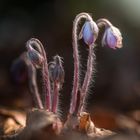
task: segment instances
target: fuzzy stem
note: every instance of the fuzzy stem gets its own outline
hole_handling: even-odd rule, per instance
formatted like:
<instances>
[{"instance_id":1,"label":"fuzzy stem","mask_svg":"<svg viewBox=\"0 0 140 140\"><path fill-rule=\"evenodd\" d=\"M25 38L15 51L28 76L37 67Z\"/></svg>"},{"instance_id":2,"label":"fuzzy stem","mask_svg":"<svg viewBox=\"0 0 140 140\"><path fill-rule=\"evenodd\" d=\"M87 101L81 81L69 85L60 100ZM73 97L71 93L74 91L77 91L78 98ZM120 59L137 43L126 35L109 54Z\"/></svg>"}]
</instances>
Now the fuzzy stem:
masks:
<instances>
[{"instance_id":1,"label":"fuzzy stem","mask_svg":"<svg viewBox=\"0 0 140 140\"><path fill-rule=\"evenodd\" d=\"M35 107L38 107L39 109L43 109L43 106L40 96L38 89L38 87L36 81L36 70L32 63L31 62L27 57L27 53L25 52L19 57L24 60L25 64L27 65L28 71L29 84L30 92L31 90L31 95L33 99Z\"/></svg>"},{"instance_id":2,"label":"fuzzy stem","mask_svg":"<svg viewBox=\"0 0 140 140\"><path fill-rule=\"evenodd\" d=\"M42 71L43 87L43 95L44 93L43 97L44 95L43 99L44 99L43 103L44 107L50 111L51 109L51 92L50 81L49 77L48 66L46 54L44 48L42 44L38 39L33 38L28 41L30 42L27 42L27 45L31 45L32 47L32 45L36 47L41 55L43 55L44 59L44 62L42 67Z\"/></svg>"},{"instance_id":3,"label":"fuzzy stem","mask_svg":"<svg viewBox=\"0 0 140 140\"><path fill-rule=\"evenodd\" d=\"M93 68L93 64L95 55L93 53L93 49L94 45L93 44L89 46L89 52L87 64L87 69L84 80L83 84L81 88L81 89L80 93L81 91L80 97L81 95L80 99L81 97L80 101L79 112L84 111L85 111L85 103L84 105L85 101L85 100L87 96L86 97L88 90L89 86L92 80Z\"/></svg>"},{"instance_id":4,"label":"fuzzy stem","mask_svg":"<svg viewBox=\"0 0 140 140\"><path fill-rule=\"evenodd\" d=\"M96 22L98 26L98 27L102 27L103 26L108 27L112 26L111 22L108 20L104 18L101 18L96 21Z\"/></svg>"},{"instance_id":5,"label":"fuzzy stem","mask_svg":"<svg viewBox=\"0 0 140 140\"><path fill-rule=\"evenodd\" d=\"M53 95L54 93L53 99L52 112L57 113L58 100L59 90L59 84L56 80L53 84Z\"/></svg>"},{"instance_id":6,"label":"fuzzy stem","mask_svg":"<svg viewBox=\"0 0 140 140\"><path fill-rule=\"evenodd\" d=\"M75 112L77 100L77 94L79 87L79 73L80 75L79 68L79 53L78 49L77 32L78 25L81 19L85 18L87 20L92 21L92 19L89 15L88 13L79 13L81 14L77 15L73 23L73 31L72 35L73 41L73 49L74 65L74 78L73 83L72 96L70 108L70 114L73 114Z\"/></svg>"},{"instance_id":7,"label":"fuzzy stem","mask_svg":"<svg viewBox=\"0 0 140 140\"><path fill-rule=\"evenodd\" d=\"M47 58L44 48L42 44L39 40L36 39L37 43L40 45L43 56L45 61L44 62L43 66L42 67L42 71L43 85L44 99L44 107L48 110L50 111L51 109L51 90L50 83L49 74L48 67Z\"/></svg>"},{"instance_id":8,"label":"fuzzy stem","mask_svg":"<svg viewBox=\"0 0 140 140\"><path fill-rule=\"evenodd\" d=\"M44 100L44 107L48 110L50 111L51 109L51 90L49 76L48 69L48 65L49 64L45 63L43 65L42 71L43 85ZM46 60L45 62L47 62Z\"/></svg>"},{"instance_id":9,"label":"fuzzy stem","mask_svg":"<svg viewBox=\"0 0 140 140\"><path fill-rule=\"evenodd\" d=\"M41 100L40 97L37 86L36 79L36 70L32 64L29 64L28 67L28 71L29 81L29 85L32 95L32 96L34 100L36 106L37 104L37 106L39 109L43 109L43 105Z\"/></svg>"},{"instance_id":10,"label":"fuzzy stem","mask_svg":"<svg viewBox=\"0 0 140 140\"><path fill-rule=\"evenodd\" d=\"M50 84L49 73L47 59L45 51L42 45L42 51L45 59L44 63L42 67L42 71L43 85L44 99L44 106L47 110L51 111L52 106L51 99L51 88Z\"/></svg>"}]
</instances>

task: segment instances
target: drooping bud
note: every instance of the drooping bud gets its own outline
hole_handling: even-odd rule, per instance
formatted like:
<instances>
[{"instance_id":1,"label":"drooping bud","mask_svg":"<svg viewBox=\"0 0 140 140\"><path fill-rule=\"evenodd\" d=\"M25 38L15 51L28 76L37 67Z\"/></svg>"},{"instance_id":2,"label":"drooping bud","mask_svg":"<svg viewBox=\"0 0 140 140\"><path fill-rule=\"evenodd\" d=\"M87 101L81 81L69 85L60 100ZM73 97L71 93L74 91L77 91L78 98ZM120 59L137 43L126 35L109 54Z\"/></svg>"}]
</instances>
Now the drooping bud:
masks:
<instances>
[{"instance_id":1,"label":"drooping bud","mask_svg":"<svg viewBox=\"0 0 140 140\"><path fill-rule=\"evenodd\" d=\"M42 55L32 47L29 45L28 47L27 45L28 52L27 53L28 57L31 61L33 65L37 68L41 68L44 61L44 59Z\"/></svg>"},{"instance_id":2,"label":"drooping bud","mask_svg":"<svg viewBox=\"0 0 140 140\"><path fill-rule=\"evenodd\" d=\"M109 46L107 47L114 49L123 47L122 46L122 36L120 30L114 26L112 26L108 27L110 26L106 27L105 32L103 36L102 43L103 46Z\"/></svg>"},{"instance_id":3,"label":"drooping bud","mask_svg":"<svg viewBox=\"0 0 140 140\"><path fill-rule=\"evenodd\" d=\"M94 21L86 21L82 28L82 29L79 35L79 39L83 38L85 43L88 45L90 45L94 43L97 38L99 30L98 27Z\"/></svg>"},{"instance_id":4,"label":"drooping bud","mask_svg":"<svg viewBox=\"0 0 140 140\"><path fill-rule=\"evenodd\" d=\"M52 62L51 61L49 65L49 69L50 77L51 81L61 83L61 85L64 81L64 70L62 64L62 60L60 56L56 55L56 57L55 55L53 59L55 60Z\"/></svg>"}]
</instances>

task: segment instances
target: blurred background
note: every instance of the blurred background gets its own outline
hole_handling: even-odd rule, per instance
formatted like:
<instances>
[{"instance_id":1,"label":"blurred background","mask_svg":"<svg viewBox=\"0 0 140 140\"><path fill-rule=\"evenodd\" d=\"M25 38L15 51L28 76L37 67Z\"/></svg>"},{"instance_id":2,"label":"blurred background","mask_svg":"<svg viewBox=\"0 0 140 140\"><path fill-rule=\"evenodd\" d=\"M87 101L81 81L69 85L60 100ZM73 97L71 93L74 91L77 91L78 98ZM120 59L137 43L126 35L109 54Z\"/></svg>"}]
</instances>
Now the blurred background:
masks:
<instances>
[{"instance_id":1,"label":"blurred background","mask_svg":"<svg viewBox=\"0 0 140 140\"><path fill-rule=\"evenodd\" d=\"M120 112L124 113L130 111L140 109L140 38L139 40L140 32L140 0L109 0L105 1L101 0L42 0L38 1L28 0L21 1L13 0L1 0L0 3L0 106L7 106L13 108L20 108L24 109L32 106L32 100L29 93L28 82L26 67L24 64L18 64L12 68L12 66L16 59L26 50L25 45L26 41L33 37L38 38L44 45L48 56L48 60L51 61L54 55L58 54L64 58L65 82L60 96L61 100L61 110L67 113L69 106L73 77L73 67L72 44L72 24L75 17L79 12L90 12L94 20L96 20L103 17L108 19L121 30L123 37L123 49L113 50L101 46L101 36L97 42L97 46L95 50L96 58L96 73L94 77L94 81L91 86L90 95L88 101L88 109L94 113L98 112L101 107L112 110L115 112ZM83 75L86 67L87 49L83 41L80 41L80 53L82 56L81 60L83 65Z\"/></svg>"}]
</instances>

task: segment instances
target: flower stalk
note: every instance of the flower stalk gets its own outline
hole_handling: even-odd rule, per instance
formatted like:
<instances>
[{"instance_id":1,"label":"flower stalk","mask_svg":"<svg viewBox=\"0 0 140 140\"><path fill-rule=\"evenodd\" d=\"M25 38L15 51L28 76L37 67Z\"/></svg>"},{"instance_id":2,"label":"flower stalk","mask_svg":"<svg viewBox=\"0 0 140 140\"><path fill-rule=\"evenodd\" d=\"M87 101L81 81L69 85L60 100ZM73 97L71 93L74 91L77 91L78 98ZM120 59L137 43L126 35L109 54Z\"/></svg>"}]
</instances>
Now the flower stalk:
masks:
<instances>
[{"instance_id":1,"label":"flower stalk","mask_svg":"<svg viewBox=\"0 0 140 140\"><path fill-rule=\"evenodd\" d=\"M43 102L44 108L45 108L50 111L51 109L51 92L50 81L49 77L48 66L46 54L44 48L42 44L38 39L32 38L28 41L27 40L26 48L27 46L28 54L29 58L34 66L37 68L41 68L42 72L43 86Z\"/></svg>"},{"instance_id":2,"label":"flower stalk","mask_svg":"<svg viewBox=\"0 0 140 140\"><path fill-rule=\"evenodd\" d=\"M64 70L62 64L62 60L60 56L56 55L53 59L54 59L51 63L50 61L49 68L50 80L51 80L53 87L52 94L53 98L52 101L53 99L52 104L52 112L57 113L58 109L58 102L59 102L58 100L59 96L59 92L61 88L63 83L64 83Z\"/></svg>"},{"instance_id":3,"label":"flower stalk","mask_svg":"<svg viewBox=\"0 0 140 140\"><path fill-rule=\"evenodd\" d=\"M96 21L98 22L96 22L98 26L98 27L102 27L105 26L105 30L102 40L102 46L106 46L113 49L121 48L122 46L122 36L120 30L118 28L111 24L111 22L106 19L102 18L98 20Z\"/></svg>"},{"instance_id":4,"label":"flower stalk","mask_svg":"<svg viewBox=\"0 0 140 140\"><path fill-rule=\"evenodd\" d=\"M28 71L29 83L29 87L32 94L32 96L34 100L35 104L39 109L43 109L43 106L40 96L37 86L36 79L36 70L32 64L29 64L28 67Z\"/></svg>"},{"instance_id":5,"label":"flower stalk","mask_svg":"<svg viewBox=\"0 0 140 140\"><path fill-rule=\"evenodd\" d=\"M92 81L93 70L93 66L95 58L95 56L93 50L94 44L93 44L89 46L89 52L87 64L87 69L83 83L80 91L80 96L81 96L79 108L79 113L82 112L84 112L86 110L85 105L85 101L88 94L87 93L90 85Z\"/></svg>"},{"instance_id":6,"label":"flower stalk","mask_svg":"<svg viewBox=\"0 0 140 140\"><path fill-rule=\"evenodd\" d=\"M85 76L83 85L82 86L81 93L80 98L81 96L80 103L81 101L80 105L84 104L82 103L85 99L84 98L89 86L92 74L92 69L93 57L92 53L93 48L92 48L95 41L98 35L98 28L96 24L93 20L91 16L87 13L81 13L77 15L73 23L73 36L72 34L73 40L73 48L74 66L74 79L73 83L72 96L70 108L70 114L73 114L75 112L77 100L77 93L79 89L79 84L80 82L79 77L80 73L79 66L79 57L78 44L78 40L77 33L78 35L77 29L79 24L81 20L82 19L86 19L86 21L79 35L79 39L83 38L85 42L89 47L89 54L90 56L88 58L88 66L90 66L91 67L86 69L89 71L87 71Z\"/></svg>"}]
</instances>

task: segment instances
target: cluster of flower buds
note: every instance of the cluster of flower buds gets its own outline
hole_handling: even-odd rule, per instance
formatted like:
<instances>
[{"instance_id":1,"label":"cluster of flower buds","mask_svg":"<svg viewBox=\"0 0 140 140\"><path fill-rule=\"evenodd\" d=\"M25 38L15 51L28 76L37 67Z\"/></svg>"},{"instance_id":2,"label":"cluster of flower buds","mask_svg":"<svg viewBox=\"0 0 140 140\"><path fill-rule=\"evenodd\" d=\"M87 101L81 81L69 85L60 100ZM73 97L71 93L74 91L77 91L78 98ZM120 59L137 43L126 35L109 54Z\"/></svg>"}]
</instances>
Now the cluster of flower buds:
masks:
<instances>
[{"instance_id":1,"label":"cluster of flower buds","mask_svg":"<svg viewBox=\"0 0 140 140\"><path fill-rule=\"evenodd\" d=\"M86 21L82 28L82 29L79 35L79 39L83 38L85 43L88 45L90 45L94 43L98 36L99 28L100 27L105 26L105 29L104 34L102 40L102 46L106 46L113 49L120 48L122 47L122 37L121 33L119 29L113 25L106 19L100 18L102 19L97 20L96 24L94 21Z\"/></svg>"},{"instance_id":2,"label":"cluster of flower buds","mask_svg":"<svg viewBox=\"0 0 140 140\"><path fill-rule=\"evenodd\" d=\"M122 37L121 33L118 28L113 25L106 19L100 19L95 22L92 18L88 13L81 13L76 16L76 17L73 23L73 46L74 68L74 76L71 103L69 113L69 119L65 124L66 127L72 126L70 127L75 128L75 124L78 123L78 127L79 131L85 131L88 133L95 130L94 128L95 128L93 123L90 118L90 114L86 112L85 105L85 100L92 80L92 76L94 71L93 66L95 58L94 51L95 41L97 40L99 32L99 28L105 25L105 29L104 34L102 40L102 45L114 49L123 47L122 46ZM57 55L53 57L53 61L51 61L48 66L46 54L44 49L43 46L39 40L33 38L28 41L26 45L28 52L27 51L28 57L36 69L37 68L42 68L42 74L43 74L42 78L43 78L46 95L47 109L52 112L57 113L58 109L58 100L59 92L61 88L64 81L64 70L62 65L62 61L61 57ZM80 73L80 64L78 46L78 41L79 39L83 39L86 44L87 46L88 44L88 50L89 52L87 62L87 69L85 73L84 79L82 85L79 79ZM78 26L80 22L83 18L85 19L85 23L84 23L80 32L79 34L78 31ZM69 125L69 122L75 122L75 120L78 121L74 124ZM78 94L79 96L79 103L77 103L78 98ZM76 120L75 118L74 116L76 116Z\"/></svg>"},{"instance_id":3,"label":"cluster of flower buds","mask_svg":"<svg viewBox=\"0 0 140 140\"><path fill-rule=\"evenodd\" d=\"M97 22L91 21L86 20L83 26L79 35L79 39L82 39L82 37L84 41L88 46L94 43L96 40L98 36L99 31L99 27L105 26L105 30L102 40L102 46L106 46L113 49L120 48L122 47L122 37L121 33L119 29L113 25L106 19L100 18L102 19L97 20Z\"/></svg>"},{"instance_id":4,"label":"cluster of flower buds","mask_svg":"<svg viewBox=\"0 0 140 140\"><path fill-rule=\"evenodd\" d=\"M62 85L64 81L64 69L63 69L61 57L57 55L53 58L55 60L51 62L50 63L48 67L47 60L47 59L45 51L42 44L38 39L33 38L26 42L27 54L28 58L31 62L35 68L40 68L42 69L43 87L45 96L43 97L44 103L43 101L42 101L44 105L44 109L45 108L52 112L57 113L58 97L60 88ZM51 82L53 86L52 90L51 88ZM44 100L45 99L46 97L46 100ZM51 93L52 91L52 95Z\"/></svg>"},{"instance_id":5,"label":"cluster of flower buds","mask_svg":"<svg viewBox=\"0 0 140 140\"><path fill-rule=\"evenodd\" d=\"M79 120L77 117L77 121L79 125L79 130L85 130L88 134L87 126L93 126L92 129L94 126L94 125L92 121L89 119L88 118L90 118L90 115L88 116L86 112L86 109L85 104L88 91L90 87L89 85L90 85L93 80L92 81L92 77L94 70L93 66L95 58L94 49L96 39L97 40L99 32L99 28L103 26L105 26L105 29L104 34L102 40L102 46L105 46L114 49L123 47L122 46L122 37L121 33L118 28L113 25L106 19L100 19L95 22L92 18L88 13L81 13L77 15L73 23L73 47L74 67L74 79L72 93L72 97L70 109L69 114L70 114L68 119L70 119L65 123L67 124L72 119L77 107L77 95L79 90L80 92L80 99L79 108L77 114L85 114L81 116L79 116ZM79 79L80 75L80 66L81 64L79 58L78 41L79 39L83 39L86 45L88 45L89 49L88 48L89 52L87 62L87 69L85 73L84 79L82 84L79 83L81 83ZM78 31L78 27L81 22L81 19L85 19L85 23L84 23L80 32L79 34ZM71 125L66 125L69 126Z\"/></svg>"},{"instance_id":6,"label":"cluster of flower buds","mask_svg":"<svg viewBox=\"0 0 140 140\"><path fill-rule=\"evenodd\" d=\"M86 97L89 87L90 83L91 85L93 70L93 65L95 58L94 51L95 41L97 40L99 32L99 28L103 26L105 26L105 29L104 34L102 40L102 45L114 49L123 47L122 46L122 37L121 33L118 28L114 26L106 19L100 19L95 22L91 16L87 13L81 13L77 15L73 23L73 40L74 66L74 79L72 93L72 97L70 109L70 113L72 114L75 112L77 96L78 91L82 92L80 96L81 98L80 102L81 101L80 105L82 105L80 108L84 105L85 99L85 95ZM87 70L85 74L84 80L82 85L80 88L80 80L79 76L81 75L80 72L79 52L78 49L78 41L79 39L83 39L85 43L89 46L89 51L87 63ZM84 23L80 32L79 34L78 31L78 27L81 21L81 19L85 19L85 23ZM77 37L78 35L78 39Z\"/></svg>"}]
</instances>

